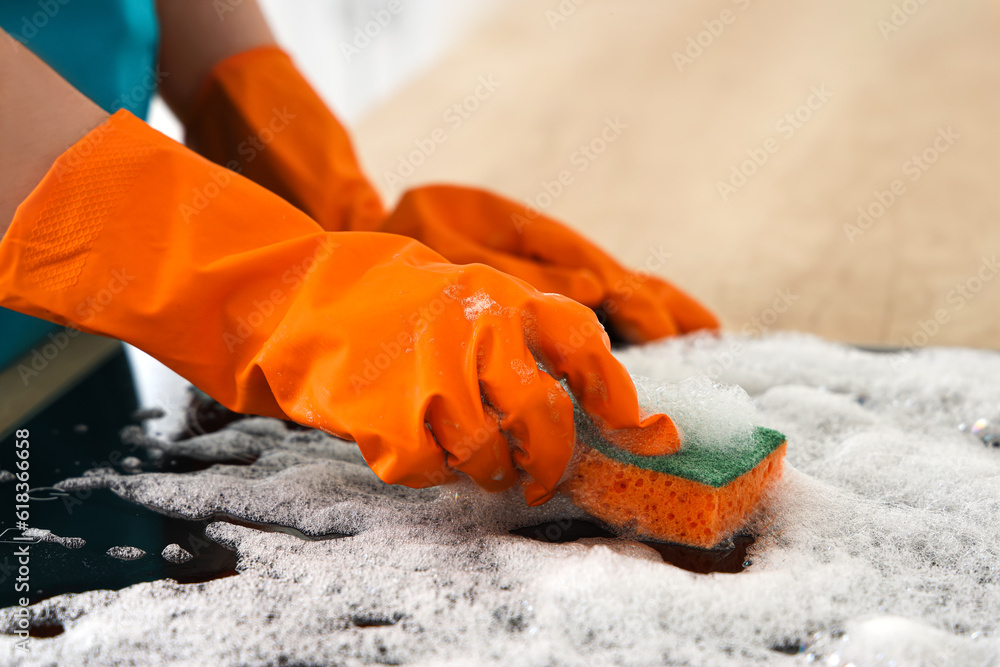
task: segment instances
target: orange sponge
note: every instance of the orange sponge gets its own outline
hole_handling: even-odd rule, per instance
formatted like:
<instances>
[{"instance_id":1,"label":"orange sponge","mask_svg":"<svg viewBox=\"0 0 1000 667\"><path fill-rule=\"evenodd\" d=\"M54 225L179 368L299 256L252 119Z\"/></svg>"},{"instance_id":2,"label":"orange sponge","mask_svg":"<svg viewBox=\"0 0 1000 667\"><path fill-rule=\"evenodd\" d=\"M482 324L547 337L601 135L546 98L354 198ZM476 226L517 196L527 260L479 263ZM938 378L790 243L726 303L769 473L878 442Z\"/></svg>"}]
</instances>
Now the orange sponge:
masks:
<instances>
[{"instance_id":1,"label":"orange sponge","mask_svg":"<svg viewBox=\"0 0 1000 667\"><path fill-rule=\"evenodd\" d=\"M743 526L757 506L764 491L781 476L786 446L785 437L776 431L758 427L742 442L719 447L711 443L687 442L677 453L660 456L640 456L596 438L584 452L572 475L560 488L575 504L607 523L627 527L646 537L710 549Z\"/></svg>"}]
</instances>

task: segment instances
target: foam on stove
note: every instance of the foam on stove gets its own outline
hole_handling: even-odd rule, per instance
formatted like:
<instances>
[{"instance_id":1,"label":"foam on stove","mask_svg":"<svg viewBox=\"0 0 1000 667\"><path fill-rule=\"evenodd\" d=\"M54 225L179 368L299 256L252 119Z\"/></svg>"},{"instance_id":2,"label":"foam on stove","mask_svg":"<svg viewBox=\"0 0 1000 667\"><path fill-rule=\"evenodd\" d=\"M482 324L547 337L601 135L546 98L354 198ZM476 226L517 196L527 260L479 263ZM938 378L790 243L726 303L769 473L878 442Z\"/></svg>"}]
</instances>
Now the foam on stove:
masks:
<instances>
[{"instance_id":1,"label":"foam on stove","mask_svg":"<svg viewBox=\"0 0 1000 667\"><path fill-rule=\"evenodd\" d=\"M759 523L747 570L739 574L696 575L657 561L645 546L628 540L550 545L510 535L508 529L579 514L563 497L531 510L514 492L488 496L469 483L421 491L382 485L364 465L354 446L317 433L290 432L274 420L249 419L199 443L216 454L255 453L252 465L217 464L199 472L118 474L107 470L66 482L65 487L109 487L127 499L173 514L283 524L304 535L348 534L338 539L311 540L216 520L206 534L238 551L240 575L194 585L157 581L123 589L56 596L31 607L33 618L59 621L66 632L34 643L30 655L15 650L16 637L0 637L0 664L87 664L112 656L121 661L201 662L221 665L291 663L320 664L687 664L738 665L815 663L988 665L1000 660L1000 451L956 427L983 419L1000 422L1000 354L985 351L930 349L904 355L868 353L805 336L776 334L757 341L726 335L688 337L620 353L631 373L665 384L698 375L744 387L757 410L756 422L788 435L788 469ZM0 627L13 628L13 610L0 610Z\"/></svg>"}]
</instances>

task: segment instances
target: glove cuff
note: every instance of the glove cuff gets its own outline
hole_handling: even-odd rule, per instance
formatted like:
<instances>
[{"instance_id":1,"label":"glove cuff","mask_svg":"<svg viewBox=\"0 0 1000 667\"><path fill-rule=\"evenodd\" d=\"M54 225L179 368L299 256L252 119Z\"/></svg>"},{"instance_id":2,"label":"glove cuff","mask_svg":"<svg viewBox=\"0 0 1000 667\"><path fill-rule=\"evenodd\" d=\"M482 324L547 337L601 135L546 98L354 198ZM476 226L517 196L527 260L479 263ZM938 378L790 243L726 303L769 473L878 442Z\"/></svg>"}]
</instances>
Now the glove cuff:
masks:
<instances>
[{"instance_id":1,"label":"glove cuff","mask_svg":"<svg viewBox=\"0 0 1000 667\"><path fill-rule=\"evenodd\" d=\"M254 286L275 267L283 252L266 253L268 247L315 244L324 236L312 221L280 199L231 172L202 159L122 109L63 153L17 210L0 246L0 305L78 329L127 341L156 357L233 410L285 418L255 365L254 354L273 327L271 320L241 330L239 316L247 317L262 292ZM293 265L299 249L284 251L286 265ZM252 216L273 224L253 224Z\"/></svg>"},{"instance_id":2,"label":"glove cuff","mask_svg":"<svg viewBox=\"0 0 1000 667\"><path fill-rule=\"evenodd\" d=\"M289 55L277 46L261 46L235 55L218 63L203 84L185 124L187 144L198 153L241 174L278 195L306 213L328 231L375 231L385 214L376 190L362 172L347 132L295 66Z\"/></svg>"}]
</instances>

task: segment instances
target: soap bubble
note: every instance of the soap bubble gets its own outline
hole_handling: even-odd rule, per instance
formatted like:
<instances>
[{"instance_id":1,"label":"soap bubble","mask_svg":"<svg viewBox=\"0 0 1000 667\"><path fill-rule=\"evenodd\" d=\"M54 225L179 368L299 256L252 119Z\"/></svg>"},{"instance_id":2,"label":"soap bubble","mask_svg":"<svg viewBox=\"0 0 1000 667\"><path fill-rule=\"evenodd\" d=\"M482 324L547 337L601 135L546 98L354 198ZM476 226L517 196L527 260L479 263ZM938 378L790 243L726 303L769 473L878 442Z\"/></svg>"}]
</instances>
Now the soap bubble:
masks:
<instances>
[{"instance_id":1,"label":"soap bubble","mask_svg":"<svg viewBox=\"0 0 1000 667\"><path fill-rule=\"evenodd\" d=\"M925 348L906 355L867 352L808 336L783 334L753 339L725 334L677 338L616 353L638 382L643 407L672 414L687 436L726 442L751 423L779 430L788 437L786 471L750 528L756 538L740 574L697 575L666 564L648 547L625 536L545 544L510 531L585 517L563 495L538 508L528 508L516 490L489 495L468 482L422 490L386 486L368 469L354 444L264 418L240 420L221 431L172 445L127 434L150 455L199 456L210 467L184 474L149 471L127 474L107 469L57 485L66 489L109 488L121 497L173 516L213 520L205 534L239 553L239 575L190 586L162 580L120 590L59 595L31 606L32 616L62 622L65 633L33 643L29 660L16 651L17 636L0 634L0 664L89 664L99 655L144 665L152 654L165 663L274 664L284 661L306 664L703 664L728 666L810 664L873 665L1000 665L1000 449L982 446L1000 407L1000 353L985 351ZM15 628L14 611L0 609L0 627Z\"/></svg>"},{"instance_id":2,"label":"soap bubble","mask_svg":"<svg viewBox=\"0 0 1000 667\"><path fill-rule=\"evenodd\" d=\"M640 406L646 414L663 413L671 417L681 434L682 442L692 439L707 446L728 449L739 447L749 440L757 420L757 410L747 392L738 386L715 381L705 376L693 376L677 382L664 383L645 377L634 377Z\"/></svg>"}]
</instances>

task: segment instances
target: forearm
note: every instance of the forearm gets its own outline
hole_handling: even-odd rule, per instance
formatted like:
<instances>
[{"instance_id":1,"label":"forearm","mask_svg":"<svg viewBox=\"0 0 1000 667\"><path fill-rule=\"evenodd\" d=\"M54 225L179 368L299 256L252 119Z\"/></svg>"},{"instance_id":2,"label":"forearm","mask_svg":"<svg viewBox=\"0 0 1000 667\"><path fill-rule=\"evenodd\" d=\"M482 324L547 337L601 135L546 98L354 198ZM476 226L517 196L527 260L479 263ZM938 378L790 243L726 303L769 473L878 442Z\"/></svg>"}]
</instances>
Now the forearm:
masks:
<instances>
[{"instance_id":1,"label":"forearm","mask_svg":"<svg viewBox=\"0 0 1000 667\"><path fill-rule=\"evenodd\" d=\"M6 232L19 205L39 182L59 155L108 117L106 113L57 74L21 44L0 29L0 235Z\"/></svg>"},{"instance_id":2,"label":"forearm","mask_svg":"<svg viewBox=\"0 0 1000 667\"><path fill-rule=\"evenodd\" d=\"M200 0L157 0L161 31L160 68L170 73L159 92L185 126L187 145L198 153L249 178L292 203L329 231L376 229L384 215L379 197L360 169L347 132L285 54L278 49L276 43L256 0L246 0L234 6Z\"/></svg>"},{"instance_id":3,"label":"forearm","mask_svg":"<svg viewBox=\"0 0 1000 667\"><path fill-rule=\"evenodd\" d=\"M238 4L208 2L204 0L157 0L157 11L161 29L160 66L162 70L170 73L161 86L160 93L169 106L182 121L187 121L193 104L201 87L216 64L232 56L256 47L276 44L275 39L256 0L245 0Z\"/></svg>"}]
</instances>

